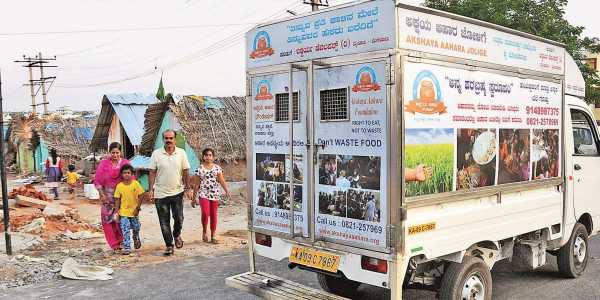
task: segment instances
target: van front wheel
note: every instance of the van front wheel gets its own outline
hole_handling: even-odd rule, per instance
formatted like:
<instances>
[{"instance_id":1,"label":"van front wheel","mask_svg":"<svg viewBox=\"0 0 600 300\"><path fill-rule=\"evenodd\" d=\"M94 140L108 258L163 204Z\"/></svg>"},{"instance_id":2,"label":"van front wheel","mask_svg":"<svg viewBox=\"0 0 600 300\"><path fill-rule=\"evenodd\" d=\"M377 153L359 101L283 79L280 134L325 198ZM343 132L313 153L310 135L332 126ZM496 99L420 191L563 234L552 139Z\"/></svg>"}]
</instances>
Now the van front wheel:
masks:
<instances>
[{"instance_id":1,"label":"van front wheel","mask_svg":"<svg viewBox=\"0 0 600 300\"><path fill-rule=\"evenodd\" d=\"M560 273L567 278L575 278L583 274L587 266L589 256L588 233L584 225L580 223L576 223L569 241L559 249L557 257L558 268Z\"/></svg>"},{"instance_id":2,"label":"van front wheel","mask_svg":"<svg viewBox=\"0 0 600 300\"><path fill-rule=\"evenodd\" d=\"M490 271L484 261L476 257L465 256L462 263L458 263L450 262L443 275L438 297L442 300L469 299L468 300L492 300L492 279Z\"/></svg>"},{"instance_id":3,"label":"van front wheel","mask_svg":"<svg viewBox=\"0 0 600 300\"><path fill-rule=\"evenodd\" d=\"M349 296L354 294L358 289L360 282L353 281L346 278L341 278L332 276L324 275L326 274L317 273L318 279L319 284L323 290L341 296Z\"/></svg>"}]
</instances>

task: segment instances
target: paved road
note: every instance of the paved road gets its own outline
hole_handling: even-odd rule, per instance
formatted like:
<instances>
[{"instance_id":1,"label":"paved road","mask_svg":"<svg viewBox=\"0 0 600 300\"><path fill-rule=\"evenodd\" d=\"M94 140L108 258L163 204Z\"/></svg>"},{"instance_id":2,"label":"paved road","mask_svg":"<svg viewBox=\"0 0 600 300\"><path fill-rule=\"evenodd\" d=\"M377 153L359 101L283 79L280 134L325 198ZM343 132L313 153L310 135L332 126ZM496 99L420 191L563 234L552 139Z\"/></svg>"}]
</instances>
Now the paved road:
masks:
<instances>
[{"instance_id":1,"label":"paved road","mask_svg":"<svg viewBox=\"0 0 600 300\"><path fill-rule=\"evenodd\" d=\"M87 298L96 299L226 299L244 300L256 298L225 286L224 278L247 270L246 252L240 251L214 257L200 257L136 269L118 271L114 280L103 282L92 282L63 280L41 285L25 287L6 291L0 291L0 299L58 299L62 300ZM498 264L493 273L494 287L494 299L600 299L600 237L592 240L591 258L586 275L572 281L557 276L555 259L549 255L549 265L533 272L511 272L506 264ZM288 271L285 263L275 262L260 258L257 265L262 270L297 281L310 286L318 287L315 275L309 272L298 270ZM389 293L385 290L364 286L359 289L356 299L389 299ZM435 294L431 292L410 290L405 292L404 299L435 299Z\"/></svg>"}]
</instances>

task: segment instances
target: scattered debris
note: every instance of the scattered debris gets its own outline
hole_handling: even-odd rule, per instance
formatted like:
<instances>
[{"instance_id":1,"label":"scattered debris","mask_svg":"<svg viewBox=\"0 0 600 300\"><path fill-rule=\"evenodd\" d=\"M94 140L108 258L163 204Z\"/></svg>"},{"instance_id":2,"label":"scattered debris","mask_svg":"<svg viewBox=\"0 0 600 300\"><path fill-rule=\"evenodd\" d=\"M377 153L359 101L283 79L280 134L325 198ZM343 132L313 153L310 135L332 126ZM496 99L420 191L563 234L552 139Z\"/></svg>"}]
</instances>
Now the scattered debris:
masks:
<instances>
[{"instance_id":1,"label":"scattered debris","mask_svg":"<svg viewBox=\"0 0 600 300\"><path fill-rule=\"evenodd\" d=\"M27 185L20 186L12 190L9 194L9 198L15 198L19 195L33 198L45 201L49 201L50 197L43 192L37 190L30 184L25 184Z\"/></svg>"},{"instance_id":2,"label":"scattered debris","mask_svg":"<svg viewBox=\"0 0 600 300\"><path fill-rule=\"evenodd\" d=\"M95 188L94 184L85 184L84 187L84 191L85 197L92 200L96 200L100 198L99 191Z\"/></svg>"},{"instance_id":3,"label":"scattered debris","mask_svg":"<svg viewBox=\"0 0 600 300\"><path fill-rule=\"evenodd\" d=\"M17 195L16 200L16 202L17 206L34 207L43 210L50 202L33 198L21 195Z\"/></svg>"},{"instance_id":4,"label":"scattered debris","mask_svg":"<svg viewBox=\"0 0 600 300\"><path fill-rule=\"evenodd\" d=\"M66 216L67 212L71 210L69 207L58 204L53 203L48 205L43 209L43 212L42 212L45 217L56 218L61 218Z\"/></svg>"},{"instance_id":5,"label":"scattered debris","mask_svg":"<svg viewBox=\"0 0 600 300\"><path fill-rule=\"evenodd\" d=\"M71 239L71 240L90 239L94 238L103 237L103 234L99 233L95 233L88 231L82 231L76 232L74 233L67 229L63 234L65 236Z\"/></svg>"},{"instance_id":6,"label":"scattered debris","mask_svg":"<svg viewBox=\"0 0 600 300\"><path fill-rule=\"evenodd\" d=\"M26 255L17 255L12 259L15 260L21 261L32 262L37 263L46 262L46 260L42 258L31 257Z\"/></svg>"},{"instance_id":7,"label":"scattered debris","mask_svg":"<svg viewBox=\"0 0 600 300\"><path fill-rule=\"evenodd\" d=\"M32 222L22 227L21 227L19 231L23 233L36 234L41 234L43 231L46 223L45 218L41 217L41 218L34 219Z\"/></svg>"},{"instance_id":8,"label":"scattered debris","mask_svg":"<svg viewBox=\"0 0 600 300\"><path fill-rule=\"evenodd\" d=\"M72 258L67 258L64 262L60 271L60 275L66 278L78 280L112 280L113 269L108 267L96 266L82 265L78 263Z\"/></svg>"}]
</instances>

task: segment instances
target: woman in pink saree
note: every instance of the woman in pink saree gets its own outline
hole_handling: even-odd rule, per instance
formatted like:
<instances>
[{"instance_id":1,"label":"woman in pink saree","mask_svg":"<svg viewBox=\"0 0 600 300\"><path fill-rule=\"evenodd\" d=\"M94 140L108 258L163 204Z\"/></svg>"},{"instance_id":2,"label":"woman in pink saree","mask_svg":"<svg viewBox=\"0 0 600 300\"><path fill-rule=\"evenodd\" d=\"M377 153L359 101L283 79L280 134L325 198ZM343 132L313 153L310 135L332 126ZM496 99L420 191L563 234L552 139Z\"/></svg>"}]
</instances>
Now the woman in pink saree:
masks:
<instances>
[{"instance_id":1,"label":"woman in pink saree","mask_svg":"<svg viewBox=\"0 0 600 300\"><path fill-rule=\"evenodd\" d=\"M109 149L111 155L101 160L96 170L95 179L94 183L100 194L101 206L101 222L107 243L113 250L118 251L121 249L121 244L123 237L119 224L115 222L114 216L119 210L115 209L114 190L116 186L120 181L120 170L123 165L129 164L129 161L121 158L121 145L116 142L110 144Z\"/></svg>"}]
</instances>

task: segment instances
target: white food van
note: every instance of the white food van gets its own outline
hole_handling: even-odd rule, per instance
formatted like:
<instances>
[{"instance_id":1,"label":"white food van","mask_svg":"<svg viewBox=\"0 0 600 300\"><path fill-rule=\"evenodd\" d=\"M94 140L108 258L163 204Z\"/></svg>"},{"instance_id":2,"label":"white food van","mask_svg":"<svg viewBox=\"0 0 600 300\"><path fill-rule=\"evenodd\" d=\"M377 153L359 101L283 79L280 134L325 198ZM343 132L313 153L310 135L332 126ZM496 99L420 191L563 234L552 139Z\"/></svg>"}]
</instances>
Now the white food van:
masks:
<instances>
[{"instance_id":1,"label":"white food van","mask_svg":"<svg viewBox=\"0 0 600 300\"><path fill-rule=\"evenodd\" d=\"M440 299L492 299L491 269L499 260L510 260L516 268L534 269L545 264L547 252L557 256L560 273L567 277L577 277L585 270L588 260L588 238L599 230L600 202L593 197L600 192L600 144L593 114L584 102L584 81L576 65L560 43L480 21L391 0L360 1L258 26L246 34L248 168L250 251L250 271L227 279L229 285L269 299L338 299L338 295L350 297L362 283L391 290L392 299L400 299L404 288L437 289ZM316 272L323 292L262 272L255 265L256 255L289 263L289 267Z\"/></svg>"}]
</instances>

